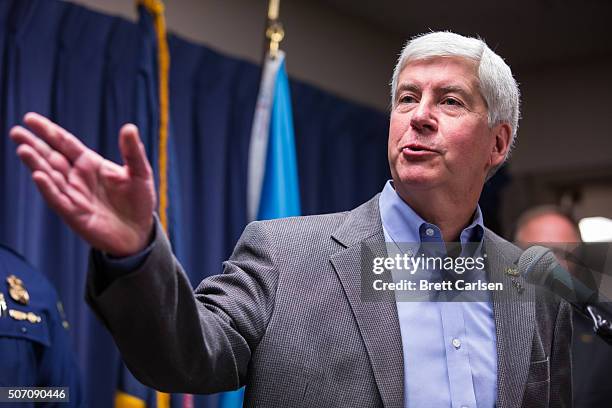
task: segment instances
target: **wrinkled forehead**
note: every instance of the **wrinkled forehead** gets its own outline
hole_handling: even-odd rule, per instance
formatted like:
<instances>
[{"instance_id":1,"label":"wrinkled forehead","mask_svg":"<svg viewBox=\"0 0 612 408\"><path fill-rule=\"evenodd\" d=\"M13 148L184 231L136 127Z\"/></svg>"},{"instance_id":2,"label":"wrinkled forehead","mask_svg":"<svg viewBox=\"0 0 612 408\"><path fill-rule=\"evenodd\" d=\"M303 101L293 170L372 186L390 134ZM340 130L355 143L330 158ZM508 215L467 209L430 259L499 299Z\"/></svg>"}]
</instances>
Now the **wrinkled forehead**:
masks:
<instances>
[{"instance_id":1,"label":"wrinkled forehead","mask_svg":"<svg viewBox=\"0 0 612 408\"><path fill-rule=\"evenodd\" d=\"M477 62L471 59L459 57L430 57L421 59L407 61L400 72L398 80L398 85L407 84L425 86L440 86L444 87L453 86L465 88L467 90L479 91L478 67Z\"/></svg>"}]
</instances>

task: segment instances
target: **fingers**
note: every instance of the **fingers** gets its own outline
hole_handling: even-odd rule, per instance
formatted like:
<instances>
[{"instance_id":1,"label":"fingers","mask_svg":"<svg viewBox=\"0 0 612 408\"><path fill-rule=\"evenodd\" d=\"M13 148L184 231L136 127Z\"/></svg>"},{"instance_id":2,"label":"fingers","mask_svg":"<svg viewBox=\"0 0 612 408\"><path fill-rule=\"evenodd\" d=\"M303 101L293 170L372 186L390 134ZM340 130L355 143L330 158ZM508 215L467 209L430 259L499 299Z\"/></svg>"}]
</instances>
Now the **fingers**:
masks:
<instances>
[{"instance_id":1,"label":"fingers","mask_svg":"<svg viewBox=\"0 0 612 408\"><path fill-rule=\"evenodd\" d=\"M120 133L119 147L125 164L128 168L130 175L134 177L145 178L151 177L152 171L145 152L144 146L140 140L137 127L132 124L126 124L121 128Z\"/></svg>"},{"instance_id":2,"label":"fingers","mask_svg":"<svg viewBox=\"0 0 612 408\"><path fill-rule=\"evenodd\" d=\"M22 159L33 172L39 170L48 174L51 179L57 182L57 186L62 187L53 171L59 171L67 181L73 164L82 154L93 158L100 159L102 176L115 181L125 181L127 176L149 179L153 173L147 158L144 146L140 140L137 127L132 124L125 124L120 131L120 149L126 168L106 160L88 148L74 136L42 115L30 112L24 116L24 122L32 131L20 126L15 126L10 133L11 138L18 144L28 146L38 154L34 155L29 149L24 149Z\"/></svg>"},{"instance_id":3,"label":"fingers","mask_svg":"<svg viewBox=\"0 0 612 408\"><path fill-rule=\"evenodd\" d=\"M44 175L45 185L47 188L48 193L45 197L53 192L56 196L54 200L55 204L59 204L59 201L64 202L63 209L68 209L67 203L70 203L69 208L86 208L90 205L88 197L88 189L80 184L80 180L75 180L71 183L62 173L52 168L47 161L43 158L30 145L22 144L17 150L18 155L31 171L34 181L38 179L42 180ZM47 185L49 182L54 186L51 190ZM41 190L41 185L36 184ZM38 176L34 177L35 173Z\"/></svg>"},{"instance_id":4,"label":"fingers","mask_svg":"<svg viewBox=\"0 0 612 408\"><path fill-rule=\"evenodd\" d=\"M34 149L39 155L47 161L52 168L62 173L66 178L70 169L70 164L66 158L60 153L58 151L54 150L42 140L34 135L28 130L20 126L16 126L10 130L10 138L16 143L20 145L27 145Z\"/></svg>"},{"instance_id":5,"label":"fingers","mask_svg":"<svg viewBox=\"0 0 612 408\"><path fill-rule=\"evenodd\" d=\"M61 215L65 216L74 213L75 208L70 199L64 194L60 190L47 173L40 171L33 171L32 177L39 190L47 203Z\"/></svg>"},{"instance_id":6,"label":"fingers","mask_svg":"<svg viewBox=\"0 0 612 408\"><path fill-rule=\"evenodd\" d=\"M86 149L85 145L74 136L67 131L43 116L36 113L31 112L24 115L24 123L38 136L44 140L47 144L67 158L71 162L75 161Z\"/></svg>"},{"instance_id":7,"label":"fingers","mask_svg":"<svg viewBox=\"0 0 612 408\"><path fill-rule=\"evenodd\" d=\"M50 164L34 149L29 144L23 144L18 147L17 154L30 170L33 173L38 171L47 174L61 190L65 190L66 180L64 174L52 168Z\"/></svg>"}]
</instances>

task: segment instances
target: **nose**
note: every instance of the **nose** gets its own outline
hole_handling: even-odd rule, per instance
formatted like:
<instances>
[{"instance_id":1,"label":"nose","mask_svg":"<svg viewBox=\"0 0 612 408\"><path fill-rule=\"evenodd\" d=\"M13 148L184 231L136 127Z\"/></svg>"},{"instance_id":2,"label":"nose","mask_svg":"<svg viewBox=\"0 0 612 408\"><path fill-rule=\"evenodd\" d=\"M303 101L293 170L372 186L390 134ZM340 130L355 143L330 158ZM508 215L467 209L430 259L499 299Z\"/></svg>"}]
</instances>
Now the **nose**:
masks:
<instances>
[{"instance_id":1,"label":"nose","mask_svg":"<svg viewBox=\"0 0 612 408\"><path fill-rule=\"evenodd\" d=\"M412 111L412 115L410 121L410 126L417 131L425 133L433 132L437 132L437 121L434 114L433 109L431 105L424 97L419 103L417 107Z\"/></svg>"}]
</instances>

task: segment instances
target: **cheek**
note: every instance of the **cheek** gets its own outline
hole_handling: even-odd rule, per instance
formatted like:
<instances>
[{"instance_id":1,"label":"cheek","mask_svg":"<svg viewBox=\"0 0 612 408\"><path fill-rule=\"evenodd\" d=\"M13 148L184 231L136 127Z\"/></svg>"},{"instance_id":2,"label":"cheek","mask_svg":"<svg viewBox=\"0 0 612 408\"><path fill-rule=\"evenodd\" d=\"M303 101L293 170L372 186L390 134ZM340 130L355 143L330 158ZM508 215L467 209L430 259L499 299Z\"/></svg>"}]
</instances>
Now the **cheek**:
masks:
<instances>
[{"instance_id":1,"label":"cheek","mask_svg":"<svg viewBox=\"0 0 612 408\"><path fill-rule=\"evenodd\" d=\"M476 148L473 139L471 143L466 143L458 141L451 146L447 146L448 150L444 156L445 167L453 173L459 173L467 175L473 175L475 171L479 171L481 170L489 158L484 158L484 153L480 147Z\"/></svg>"},{"instance_id":2,"label":"cheek","mask_svg":"<svg viewBox=\"0 0 612 408\"><path fill-rule=\"evenodd\" d=\"M466 160L468 159L474 163L486 162L489 158L489 154L491 149L491 136L488 127L484 126L480 125L468 126L456 129L455 133L447 138L448 142L449 152L454 157L460 160Z\"/></svg>"},{"instance_id":3,"label":"cheek","mask_svg":"<svg viewBox=\"0 0 612 408\"><path fill-rule=\"evenodd\" d=\"M389 131L389 141L399 142L406 131L409 121L407 115L403 115L396 113L392 113L390 118Z\"/></svg>"},{"instance_id":4,"label":"cheek","mask_svg":"<svg viewBox=\"0 0 612 408\"><path fill-rule=\"evenodd\" d=\"M398 115L393 114L390 119L388 141L388 155L390 160L395 158L399 155L398 148L399 142L401 141L402 137L405 132L405 128L401 120L396 116Z\"/></svg>"}]
</instances>

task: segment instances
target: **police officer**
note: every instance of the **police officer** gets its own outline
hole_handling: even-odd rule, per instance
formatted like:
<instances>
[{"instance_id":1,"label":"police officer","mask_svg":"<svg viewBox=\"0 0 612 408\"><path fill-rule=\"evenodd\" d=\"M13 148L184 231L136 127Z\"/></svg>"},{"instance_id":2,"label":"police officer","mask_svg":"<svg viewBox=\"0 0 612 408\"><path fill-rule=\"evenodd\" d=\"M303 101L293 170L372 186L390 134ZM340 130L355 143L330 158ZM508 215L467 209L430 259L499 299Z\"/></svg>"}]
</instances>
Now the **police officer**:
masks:
<instances>
[{"instance_id":1,"label":"police officer","mask_svg":"<svg viewBox=\"0 0 612 408\"><path fill-rule=\"evenodd\" d=\"M82 407L82 394L79 374L72 351L67 322L64 315L63 308L53 287L43 274L37 271L15 252L0 245L0 387L69 387L69 403L50 402L36 403L36 407ZM19 402L13 403L0 402L1 408L16 407L25 408L34 406L34 402Z\"/></svg>"}]
</instances>

